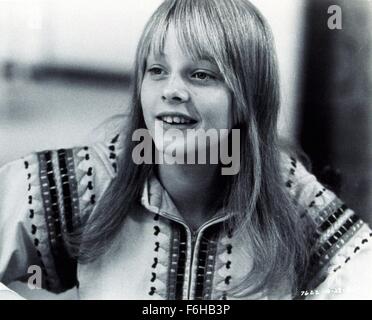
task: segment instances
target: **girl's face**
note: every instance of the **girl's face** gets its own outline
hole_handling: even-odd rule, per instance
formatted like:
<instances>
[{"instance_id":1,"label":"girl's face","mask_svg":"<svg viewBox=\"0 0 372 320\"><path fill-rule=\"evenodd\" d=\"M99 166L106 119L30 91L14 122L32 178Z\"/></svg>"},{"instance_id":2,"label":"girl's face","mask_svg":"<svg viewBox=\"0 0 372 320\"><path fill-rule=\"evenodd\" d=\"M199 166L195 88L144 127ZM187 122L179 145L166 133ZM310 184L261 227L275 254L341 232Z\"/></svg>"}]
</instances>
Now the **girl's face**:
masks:
<instances>
[{"instance_id":1,"label":"girl's face","mask_svg":"<svg viewBox=\"0 0 372 320\"><path fill-rule=\"evenodd\" d=\"M170 25L168 30L164 45L164 49L161 55L155 55L151 52L147 58L146 68L141 90L141 101L145 123L150 133L159 152L166 152L163 144L155 133L161 126L165 132L170 129L178 129L185 133L187 129L201 129L206 131L210 129L232 129L232 99L231 94L219 72L218 66L206 59L195 61L180 48L174 27ZM176 144L186 144L187 138L177 140Z\"/></svg>"}]
</instances>

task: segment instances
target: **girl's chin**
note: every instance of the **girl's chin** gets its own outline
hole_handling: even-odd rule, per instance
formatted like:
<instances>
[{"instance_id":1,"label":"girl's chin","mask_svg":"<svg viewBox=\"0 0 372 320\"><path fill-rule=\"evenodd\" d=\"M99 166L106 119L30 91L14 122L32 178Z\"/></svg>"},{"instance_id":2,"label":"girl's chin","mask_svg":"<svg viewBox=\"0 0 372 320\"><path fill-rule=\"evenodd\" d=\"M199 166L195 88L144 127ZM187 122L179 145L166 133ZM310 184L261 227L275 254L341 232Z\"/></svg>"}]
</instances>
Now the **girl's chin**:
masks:
<instances>
[{"instance_id":1,"label":"girl's chin","mask_svg":"<svg viewBox=\"0 0 372 320\"><path fill-rule=\"evenodd\" d=\"M170 143L164 145L162 141L158 143L155 141L156 150L157 152L158 158L163 160L167 163L180 164L199 164L197 163L205 164L210 161L211 147L205 148L199 148L192 145L187 144L186 140L183 141L176 143ZM215 155L215 161L217 161L218 155L218 146L216 146L216 150L213 150ZM208 149L210 152L205 151Z\"/></svg>"},{"instance_id":2,"label":"girl's chin","mask_svg":"<svg viewBox=\"0 0 372 320\"><path fill-rule=\"evenodd\" d=\"M188 148L187 145L186 141L169 142L169 143L162 141L158 141L158 143L155 139L155 145L159 154L163 154L165 156L172 157L176 153L182 155L184 155L190 152L194 153L195 151L196 153L195 148Z\"/></svg>"}]
</instances>

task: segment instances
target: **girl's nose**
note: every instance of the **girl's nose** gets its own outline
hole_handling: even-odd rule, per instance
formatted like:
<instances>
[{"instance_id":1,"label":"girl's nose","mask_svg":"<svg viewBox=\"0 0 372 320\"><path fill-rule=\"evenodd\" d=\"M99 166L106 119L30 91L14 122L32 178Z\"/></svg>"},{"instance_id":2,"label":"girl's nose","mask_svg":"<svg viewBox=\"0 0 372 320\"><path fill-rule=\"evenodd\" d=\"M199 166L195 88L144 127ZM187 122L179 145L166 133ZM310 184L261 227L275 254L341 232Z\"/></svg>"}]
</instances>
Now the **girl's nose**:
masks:
<instances>
[{"instance_id":1,"label":"girl's nose","mask_svg":"<svg viewBox=\"0 0 372 320\"><path fill-rule=\"evenodd\" d=\"M187 102L189 99L189 93L186 88L183 87L181 83L174 81L172 81L163 89L162 98L163 101L168 101L166 102L177 104Z\"/></svg>"}]
</instances>

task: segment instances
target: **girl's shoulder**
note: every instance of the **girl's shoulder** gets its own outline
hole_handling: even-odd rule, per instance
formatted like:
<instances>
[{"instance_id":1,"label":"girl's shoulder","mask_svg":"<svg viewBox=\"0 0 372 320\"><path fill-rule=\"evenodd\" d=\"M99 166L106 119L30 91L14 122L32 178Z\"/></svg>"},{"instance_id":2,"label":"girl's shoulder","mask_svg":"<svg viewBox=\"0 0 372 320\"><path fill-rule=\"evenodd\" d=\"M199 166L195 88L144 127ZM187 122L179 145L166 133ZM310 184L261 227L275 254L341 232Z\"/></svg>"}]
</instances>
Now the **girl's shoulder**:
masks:
<instances>
[{"instance_id":1,"label":"girl's shoulder","mask_svg":"<svg viewBox=\"0 0 372 320\"><path fill-rule=\"evenodd\" d=\"M291 196L298 207L299 213L305 222L311 222L309 225L311 237L311 255L310 259L311 269L309 277L309 288L314 290L304 291L304 295L314 299L342 299L371 298L370 289L372 285L372 277L369 271L372 261L372 232L369 226L331 190L325 186L310 172L299 158L284 151L281 154L281 164L283 181Z\"/></svg>"},{"instance_id":2,"label":"girl's shoulder","mask_svg":"<svg viewBox=\"0 0 372 320\"><path fill-rule=\"evenodd\" d=\"M106 131L107 136L86 146L34 152L24 157L6 164L0 168L0 242L3 250L0 250L0 281L6 283L23 276L29 265L39 265L43 270L47 283L43 283L43 287L55 292L69 288L74 285L75 281L70 275L76 274L70 271L76 269L76 262L72 259L65 241L69 234L80 227L91 214L110 183L116 175L117 169L117 159L122 151L121 142L121 133L113 127ZM8 261L17 261L17 268L10 270L7 266ZM23 235L15 239L14 234Z\"/></svg>"},{"instance_id":3,"label":"girl's shoulder","mask_svg":"<svg viewBox=\"0 0 372 320\"><path fill-rule=\"evenodd\" d=\"M96 203L108 184L116 175L118 168L117 161L123 151L122 143L123 137L122 130L126 117L121 114L108 119L101 125L93 130L86 145L34 152L0 167L0 196L5 194L5 189L14 189L21 193L29 194L33 192L37 198L44 199L44 205L58 201L59 205L65 204L67 199L79 204L79 211L84 211L84 209Z\"/></svg>"},{"instance_id":4,"label":"girl's shoulder","mask_svg":"<svg viewBox=\"0 0 372 320\"><path fill-rule=\"evenodd\" d=\"M321 183L313 173L304 165L302 160L295 156L286 152L281 152L281 165L283 182L295 204L297 205L300 216L309 218L313 224L314 230L323 243L329 235L333 237L331 241L332 244L336 243L338 239L344 237L346 233L350 236L362 228L365 224L358 216L332 189Z\"/></svg>"},{"instance_id":5,"label":"girl's shoulder","mask_svg":"<svg viewBox=\"0 0 372 320\"><path fill-rule=\"evenodd\" d=\"M294 201L300 208L303 214L305 213L313 220L318 222L320 212L327 208L331 209L340 206L340 201L335 194L335 193L321 183L313 173L311 173L310 166L307 159L286 151L282 151L280 155L281 167L283 183Z\"/></svg>"},{"instance_id":6,"label":"girl's shoulder","mask_svg":"<svg viewBox=\"0 0 372 320\"><path fill-rule=\"evenodd\" d=\"M99 187L102 183L115 177L117 172L117 160L123 152L123 128L125 125L127 116L123 115L116 115L108 119L100 125L92 130L84 145L80 145L72 147L50 150L46 150L34 152L0 166L1 178L0 186L10 186L18 183L24 181L28 188L30 184L38 184L42 188L52 187L61 188L59 193L63 194L62 186L57 184L62 183L67 191L68 181L72 184L71 188L81 187L86 186L87 190L92 190L93 182L96 182L95 188Z\"/></svg>"}]
</instances>

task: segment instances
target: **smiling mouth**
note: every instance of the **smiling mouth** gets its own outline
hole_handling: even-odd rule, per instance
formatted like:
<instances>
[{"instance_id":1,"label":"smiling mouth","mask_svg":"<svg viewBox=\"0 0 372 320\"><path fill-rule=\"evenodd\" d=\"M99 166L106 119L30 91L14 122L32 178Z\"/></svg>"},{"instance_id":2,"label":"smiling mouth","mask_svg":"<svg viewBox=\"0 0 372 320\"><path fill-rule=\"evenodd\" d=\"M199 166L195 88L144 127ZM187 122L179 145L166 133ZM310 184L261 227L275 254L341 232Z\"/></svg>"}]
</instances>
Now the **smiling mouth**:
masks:
<instances>
[{"instance_id":1,"label":"smiling mouth","mask_svg":"<svg viewBox=\"0 0 372 320\"><path fill-rule=\"evenodd\" d=\"M165 115L163 116L157 116L156 118L168 124L175 125L191 125L197 123L197 121L191 118L187 117L183 115Z\"/></svg>"}]
</instances>

